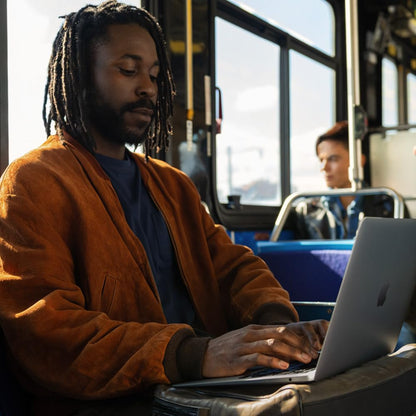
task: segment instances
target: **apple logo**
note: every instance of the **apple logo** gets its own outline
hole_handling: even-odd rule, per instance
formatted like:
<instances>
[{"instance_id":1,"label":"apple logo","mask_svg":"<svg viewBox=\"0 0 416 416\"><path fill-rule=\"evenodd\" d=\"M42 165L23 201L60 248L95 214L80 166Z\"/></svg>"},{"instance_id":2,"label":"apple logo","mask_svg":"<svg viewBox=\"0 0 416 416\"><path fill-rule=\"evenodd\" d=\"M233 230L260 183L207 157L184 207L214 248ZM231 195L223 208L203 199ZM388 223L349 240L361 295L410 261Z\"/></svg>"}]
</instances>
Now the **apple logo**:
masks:
<instances>
[{"instance_id":1,"label":"apple logo","mask_svg":"<svg viewBox=\"0 0 416 416\"><path fill-rule=\"evenodd\" d=\"M387 292L391 283L387 282L381 288L378 295L377 303L377 307L380 307L384 305L386 298Z\"/></svg>"}]
</instances>

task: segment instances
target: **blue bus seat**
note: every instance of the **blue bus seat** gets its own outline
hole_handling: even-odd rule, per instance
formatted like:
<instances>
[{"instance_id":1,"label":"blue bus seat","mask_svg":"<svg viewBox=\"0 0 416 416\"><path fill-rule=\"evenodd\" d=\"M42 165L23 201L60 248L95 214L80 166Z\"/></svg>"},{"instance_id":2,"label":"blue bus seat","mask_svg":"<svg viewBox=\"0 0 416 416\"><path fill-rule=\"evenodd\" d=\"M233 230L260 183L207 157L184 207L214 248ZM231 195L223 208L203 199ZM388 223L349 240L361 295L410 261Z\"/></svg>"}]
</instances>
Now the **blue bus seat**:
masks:
<instances>
[{"instance_id":1,"label":"blue bus seat","mask_svg":"<svg viewBox=\"0 0 416 416\"><path fill-rule=\"evenodd\" d=\"M257 254L264 260L280 283L289 293L292 301L335 302L339 289L351 252L354 240L304 240L300 241L283 241L279 242L261 241L257 242Z\"/></svg>"},{"instance_id":2,"label":"blue bus seat","mask_svg":"<svg viewBox=\"0 0 416 416\"><path fill-rule=\"evenodd\" d=\"M264 241L264 237L268 239L270 235L270 231L259 230L251 231L243 231L239 230L237 231L233 231L227 230L227 234L232 238L235 244L243 245L249 247L257 255L257 247L259 241ZM293 231L289 230L282 230L279 237L279 241L293 240L294 236Z\"/></svg>"},{"instance_id":3,"label":"blue bus seat","mask_svg":"<svg viewBox=\"0 0 416 416\"><path fill-rule=\"evenodd\" d=\"M292 303L298 313L300 321L309 321L319 319L330 320L333 310L335 306L335 302L325 302L297 301L293 301Z\"/></svg>"},{"instance_id":4,"label":"blue bus seat","mask_svg":"<svg viewBox=\"0 0 416 416\"><path fill-rule=\"evenodd\" d=\"M300 321L307 321L317 319L323 319L330 320L340 286L351 252L354 240L304 240L298 241L267 242L261 241L257 242L257 253L268 265L282 286L288 291L293 304L298 312ZM404 322L398 341L396 349L406 344L416 342L416 333Z\"/></svg>"}]
</instances>

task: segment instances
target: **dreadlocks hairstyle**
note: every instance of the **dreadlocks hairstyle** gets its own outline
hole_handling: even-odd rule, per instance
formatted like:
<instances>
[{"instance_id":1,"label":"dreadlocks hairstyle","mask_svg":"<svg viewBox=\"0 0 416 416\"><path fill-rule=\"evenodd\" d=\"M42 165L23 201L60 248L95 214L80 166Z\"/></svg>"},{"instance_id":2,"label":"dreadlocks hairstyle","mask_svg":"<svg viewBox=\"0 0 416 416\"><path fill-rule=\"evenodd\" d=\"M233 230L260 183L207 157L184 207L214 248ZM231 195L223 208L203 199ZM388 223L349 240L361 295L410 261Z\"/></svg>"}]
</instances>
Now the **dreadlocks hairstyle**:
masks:
<instances>
[{"instance_id":1,"label":"dreadlocks hairstyle","mask_svg":"<svg viewBox=\"0 0 416 416\"><path fill-rule=\"evenodd\" d=\"M93 43L105 38L108 26L115 24L136 23L148 31L155 43L160 66L160 72L158 78L158 95L153 122L148 129L145 143L146 159L151 148L162 149L168 149L169 139L173 132L171 121L173 110L173 98L175 94L175 88L171 69L166 50L166 45L162 31L156 20L146 10L120 3L115 0L108 0L97 6L88 5L75 12L64 16L65 20L57 35L53 44L52 54L49 63L47 81L45 89L43 109L43 119L47 135L51 135L51 125L53 121L57 132L62 138L64 129L85 146L93 154L95 150L95 141L88 132L88 127L86 91L90 81L89 54Z\"/></svg>"}]
</instances>

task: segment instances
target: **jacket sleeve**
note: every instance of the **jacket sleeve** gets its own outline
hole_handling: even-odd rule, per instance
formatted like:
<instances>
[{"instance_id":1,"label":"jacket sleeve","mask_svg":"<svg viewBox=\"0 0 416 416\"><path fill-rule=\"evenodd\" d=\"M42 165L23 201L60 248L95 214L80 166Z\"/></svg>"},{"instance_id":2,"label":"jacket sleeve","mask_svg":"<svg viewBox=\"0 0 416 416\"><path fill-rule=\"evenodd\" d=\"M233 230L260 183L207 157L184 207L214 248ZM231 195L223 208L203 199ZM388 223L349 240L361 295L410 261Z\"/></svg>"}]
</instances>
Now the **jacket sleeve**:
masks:
<instances>
[{"instance_id":1,"label":"jacket sleeve","mask_svg":"<svg viewBox=\"0 0 416 416\"><path fill-rule=\"evenodd\" d=\"M270 317L271 309L277 311L273 320L274 323L286 323L295 321L299 318L289 299L288 293L283 289L264 261L256 255L247 247L233 243L222 226L215 223L201 202L200 196L190 177L160 161L153 161L142 168L142 176L153 197L157 202L169 228L177 255L180 270L192 299L198 315L202 322L202 329L212 336L217 336L227 331L255 322L267 323L262 317L264 311Z\"/></svg>"},{"instance_id":2,"label":"jacket sleeve","mask_svg":"<svg viewBox=\"0 0 416 416\"><path fill-rule=\"evenodd\" d=\"M284 324L298 320L298 315L290 301L288 292L282 288L278 281L278 276L274 276L264 261L253 253L251 249L241 245L235 244L230 240L222 226L212 226L210 218L206 218L207 235L213 263L215 268L223 304L227 312L232 327L238 327L252 323L271 324Z\"/></svg>"},{"instance_id":3,"label":"jacket sleeve","mask_svg":"<svg viewBox=\"0 0 416 416\"><path fill-rule=\"evenodd\" d=\"M72 251L78 237L71 231L71 221L65 221L68 216L76 217L75 208L66 197L53 173L25 167L24 162L18 169L13 164L2 177L0 192L0 321L10 350L28 387L35 386L45 392L53 392L74 398L85 399L111 398L134 392L145 392L156 383L169 383L163 364L166 349L172 338L179 344L181 340L195 335L188 325L151 322L145 323L112 320L104 313L97 310L87 310L85 296L79 285L77 265L74 261Z\"/></svg>"},{"instance_id":4,"label":"jacket sleeve","mask_svg":"<svg viewBox=\"0 0 416 416\"><path fill-rule=\"evenodd\" d=\"M217 281L222 306L225 311L228 322L228 330L252 323L278 323L283 324L299 320L297 312L291 303L287 292L278 282L278 276L274 276L267 265L260 257L256 256L250 248L233 243L227 234L224 227L215 223L200 202L199 194L191 180L182 173L178 173L183 177L177 182L182 182L179 192L185 195L177 195L186 216L195 218L193 234L196 238L191 245L190 250L199 244L200 235L204 235L209 255L205 255L205 251L201 249L198 259L210 256L210 264L199 268L203 270L213 269L212 273ZM208 271L206 277L199 276L203 279L208 279ZM187 239L193 239L189 235ZM201 230L198 225L202 224Z\"/></svg>"}]
</instances>

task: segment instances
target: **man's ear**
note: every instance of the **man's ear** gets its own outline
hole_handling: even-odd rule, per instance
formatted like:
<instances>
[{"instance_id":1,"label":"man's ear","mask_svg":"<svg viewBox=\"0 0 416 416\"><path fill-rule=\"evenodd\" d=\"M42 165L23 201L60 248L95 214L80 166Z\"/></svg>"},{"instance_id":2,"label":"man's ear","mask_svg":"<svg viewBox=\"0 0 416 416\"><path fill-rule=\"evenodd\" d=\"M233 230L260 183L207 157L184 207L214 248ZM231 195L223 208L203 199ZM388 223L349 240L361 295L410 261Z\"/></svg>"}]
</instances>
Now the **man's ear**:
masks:
<instances>
[{"instance_id":1,"label":"man's ear","mask_svg":"<svg viewBox=\"0 0 416 416\"><path fill-rule=\"evenodd\" d=\"M366 161L366 155L362 154L361 155L361 166L363 167L365 165Z\"/></svg>"}]
</instances>

